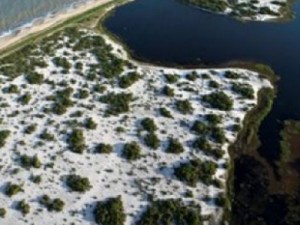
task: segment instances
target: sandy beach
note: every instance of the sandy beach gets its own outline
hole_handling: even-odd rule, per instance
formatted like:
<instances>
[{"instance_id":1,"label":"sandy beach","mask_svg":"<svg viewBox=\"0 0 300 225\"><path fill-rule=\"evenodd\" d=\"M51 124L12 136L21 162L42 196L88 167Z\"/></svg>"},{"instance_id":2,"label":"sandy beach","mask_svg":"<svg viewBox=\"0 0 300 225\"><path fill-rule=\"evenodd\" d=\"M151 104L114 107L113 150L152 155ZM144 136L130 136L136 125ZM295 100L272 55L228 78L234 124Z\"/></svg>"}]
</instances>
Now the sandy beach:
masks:
<instances>
[{"instance_id":1,"label":"sandy beach","mask_svg":"<svg viewBox=\"0 0 300 225\"><path fill-rule=\"evenodd\" d=\"M35 33L45 30L49 28L57 25L65 21L70 18L81 14L89 10L99 6L114 1L112 0L91 0L83 4L78 5L74 8L71 8L65 11L63 11L42 21L37 21L33 26L25 28L19 31L15 32L10 35L0 38L0 51L22 40L28 36Z\"/></svg>"}]
</instances>

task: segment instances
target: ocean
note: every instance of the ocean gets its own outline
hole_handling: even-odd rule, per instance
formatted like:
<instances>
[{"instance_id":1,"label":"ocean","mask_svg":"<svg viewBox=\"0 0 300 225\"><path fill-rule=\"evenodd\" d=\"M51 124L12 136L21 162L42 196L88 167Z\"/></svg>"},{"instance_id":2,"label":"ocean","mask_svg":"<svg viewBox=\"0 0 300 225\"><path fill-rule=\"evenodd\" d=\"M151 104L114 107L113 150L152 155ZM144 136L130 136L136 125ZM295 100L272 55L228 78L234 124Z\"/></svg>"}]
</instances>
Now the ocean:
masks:
<instances>
[{"instance_id":1,"label":"ocean","mask_svg":"<svg viewBox=\"0 0 300 225\"><path fill-rule=\"evenodd\" d=\"M71 7L75 4L85 2L88 0L0 0L0 37L7 35L11 33L20 29L25 26L31 26L36 20L44 18L65 9Z\"/></svg>"}]
</instances>

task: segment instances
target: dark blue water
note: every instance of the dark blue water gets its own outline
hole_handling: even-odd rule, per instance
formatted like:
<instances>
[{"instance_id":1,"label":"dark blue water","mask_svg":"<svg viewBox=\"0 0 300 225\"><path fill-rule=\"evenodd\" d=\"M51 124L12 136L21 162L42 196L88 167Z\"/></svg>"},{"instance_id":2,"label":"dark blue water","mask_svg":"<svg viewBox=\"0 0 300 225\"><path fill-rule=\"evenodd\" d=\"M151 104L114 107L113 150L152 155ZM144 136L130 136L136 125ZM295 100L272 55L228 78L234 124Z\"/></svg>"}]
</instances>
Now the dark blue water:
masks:
<instances>
[{"instance_id":1,"label":"dark blue water","mask_svg":"<svg viewBox=\"0 0 300 225\"><path fill-rule=\"evenodd\" d=\"M203 62L211 64L219 64L234 60L256 61L270 65L281 78L278 84L278 95L271 113L263 123L259 133L262 141L261 154L268 159L275 159L278 155L278 145L280 122L286 119L300 119L300 16L288 23L278 23L240 22L225 16L211 14L198 9L181 4L173 0L138 0L134 2L118 8L112 16L105 21L105 26L113 33L120 37L137 56L155 62L180 64L184 65L199 64ZM294 8L296 14L300 14L300 4L296 4Z\"/></svg>"}]
</instances>

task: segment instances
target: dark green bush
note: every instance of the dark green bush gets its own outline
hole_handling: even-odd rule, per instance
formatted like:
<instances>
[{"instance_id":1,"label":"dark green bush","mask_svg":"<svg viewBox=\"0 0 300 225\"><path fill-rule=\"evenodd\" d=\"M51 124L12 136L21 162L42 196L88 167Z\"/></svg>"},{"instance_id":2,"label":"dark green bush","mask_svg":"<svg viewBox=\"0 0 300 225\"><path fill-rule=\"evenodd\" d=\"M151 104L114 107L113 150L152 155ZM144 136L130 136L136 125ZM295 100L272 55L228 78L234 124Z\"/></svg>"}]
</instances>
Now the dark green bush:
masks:
<instances>
[{"instance_id":1,"label":"dark green bush","mask_svg":"<svg viewBox=\"0 0 300 225\"><path fill-rule=\"evenodd\" d=\"M166 80L166 82L171 84L175 83L179 80L179 76L175 74L165 74L164 76Z\"/></svg>"},{"instance_id":2,"label":"dark green bush","mask_svg":"<svg viewBox=\"0 0 300 225\"><path fill-rule=\"evenodd\" d=\"M23 191L22 187L16 184L10 183L10 182L6 185L5 190L4 194L5 193L8 196L10 197L17 194L18 193Z\"/></svg>"},{"instance_id":3,"label":"dark green bush","mask_svg":"<svg viewBox=\"0 0 300 225\"><path fill-rule=\"evenodd\" d=\"M131 72L126 75L122 75L124 76L120 77L119 82L119 86L124 89L129 87L139 80L141 77L141 75L135 72Z\"/></svg>"},{"instance_id":4,"label":"dark green bush","mask_svg":"<svg viewBox=\"0 0 300 225\"><path fill-rule=\"evenodd\" d=\"M69 146L69 148L72 152L77 153L83 153L83 152L85 148L85 141L83 133L83 131L79 129L74 129L71 133L67 139L67 142Z\"/></svg>"},{"instance_id":5,"label":"dark green bush","mask_svg":"<svg viewBox=\"0 0 300 225\"><path fill-rule=\"evenodd\" d=\"M164 86L162 89L162 94L169 97L174 97L175 93L174 94L174 89L168 86Z\"/></svg>"},{"instance_id":6,"label":"dark green bush","mask_svg":"<svg viewBox=\"0 0 300 225\"><path fill-rule=\"evenodd\" d=\"M136 224L139 225L196 225L201 225L203 224L201 216L201 210L199 207L187 206L180 200L174 199L169 199L165 200L159 200L152 202L142 214L138 220Z\"/></svg>"},{"instance_id":7,"label":"dark green bush","mask_svg":"<svg viewBox=\"0 0 300 225\"><path fill-rule=\"evenodd\" d=\"M227 71L224 73L224 77L230 79L239 79L241 77L238 73L231 71Z\"/></svg>"},{"instance_id":8,"label":"dark green bush","mask_svg":"<svg viewBox=\"0 0 300 225\"><path fill-rule=\"evenodd\" d=\"M20 160L21 166L28 169L33 168L40 168L41 166L41 162L37 156L38 155L36 155L32 157L26 155L22 155L20 158Z\"/></svg>"},{"instance_id":9,"label":"dark green bush","mask_svg":"<svg viewBox=\"0 0 300 225\"><path fill-rule=\"evenodd\" d=\"M183 114L192 114L194 110L191 104L188 100L177 100L175 104L178 111Z\"/></svg>"},{"instance_id":10,"label":"dark green bush","mask_svg":"<svg viewBox=\"0 0 300 225\"><path fill-rule=\"evenodd\" d=\"M40 204L45 206L46 207L48 211L54 211L59 212L63 210L65 204L62 200L58 198L52 199L47 195L43 195L43 197L42 195L39 201Z\"/></svg>"},{"instance_id":11,"label":"dark green bush","mask_svg":"<svg viewBox=\"0 0 300 225\"><path fill-rule=\"evenodd\" d=\"M38 84L38 85L42 84L44 80L44 76L36 72L30 72L32 73L28 73L25 77L25 78L29 84Z\"/></svg>"},{"instance_id":12,"label":"dark green bush","mask_svg":"<svg viewBox=\"0 0 300 225\"><path fill-rule=\"evenodd\" d=\"M16 209L22 213L24 215L22 216L26 216L30 211L30 207L29 204L24 201L26 200L22 200L18 202L16 206Z\"/></svg>"},{"instance_id":13,"label":"dark green bush","mask_svg":"<svg viewBox=\"0 0 300 225\"><path fill-rule=\"evenodd\" d=\"M18 102L19 102L24 105L30 104L29 103L31 99L31 95L28 93L23 95L18 98Z\"/></svg>"},{"instance_id":14,"label":"dark green bush","mask_svg":"<svg viewBox=\"0 0 300 225\"><path fill-rule=\"evenodd\" d=\"M213 80L212 80L210 81L209 82L209 87L214 88L219 88L220 86L221 85L217 82Z\"/></svg>"},{"instance_id":15,"label":"dark green bush","mask_svg":"<svg viewBox=\"0 0 300 225\"><path fill-rule=\"evenodd\" d=\"M205 118L209 124L214 126L222 122L222 117L220 115L212 114L207 114L205 117Z\"/></svg>"},{"instance_id":16,"label":"dark green bush","mask_svg":"<svg viewBox=\"0 0 300 225\"><path fill-rule=\"evenodd\" d=\"M195 121L191 128L191 130L197 133L197 134L206 135L208 133L209 129L208 127L204 122L200 121L196 120L198 121Z\"/></svg>"},{"instance_id":17,"label":"dark green bush","mask_svg":"<svg viewBox=\"0 0 300 225\"><path fill-rule=\"evenodd\" d=\"M211 136L212 138L216 143L223 144L226 140L225 134L223 129L219 127L215 127L217 126L213 127L212 126L211 132Z\"/></svg>"},{"instance_id":18,"label":"dark green bush","mask_svg":"<svg viewBox=\"0 0 300 225\"><path fill-rule=\"evenodd\" d=\"M116 93L111 93L100 97L99 101L103 103L108 104L108 109L107 107L106 113L109 115L119 115L119 114L128 112L130 109L129 103L133 100L133 97L131 93L122 93L114 94Z\"/></svg>"},{"instance_id":19,"label":"dark green bush","mask_svg":"<svg viewBox=\"0 0 300 225\"><path fill-rule=\"evenodd\" d=\"M19 93L19 90L17 85L12 84L10 85L9 86L2 89L3 93L11 94L15 94Z\"/></svg>"},{"instance_id":20,"label":"dark green bush","mask_svg":"<svg viewBox=\"0 0 300 225\"><path fill-rule=\"evenodd\" d=\"M153 132L157 130L157 127L153 119L149 118L145 118L141 121L141 125L143 129L149 132Z\"/></svg>"},{"instance_id":21,"label":"dark green bush","mask_svg":"<svg viewBox=\"0 0 300 225\"><path fill-rule=\"evenodd\" d=\"M117 197L115 198L110 198L105 201L101 202L97 202L94 210L93 213L96 223L100 225L124 225L126 218L124 211L123 203L122 202L121 197Z\"/></svg>"},{"instance_id":22,"label":"dark green bush","mask_svg":"<svg viewBox=\"0 0 300 225\"><path fill-rule=\"evenodd\" d=\"M96 124L92 118L87 118L84 124L85 128L93 130L97 128L97 122Z\"/></svg>"},{"instance_id":23,"label":"dark green bush","mask_svg":"<svg viewBox=\"0 0 300 225\"><path fill-rule=\"evenodd\" d=\"M175 176L180 180L187 183L187 184L191 186L196 186L197 181L201 181L207 185L211 184L213 180L212 177L215 173L217 168L217 164L211 161L206 161L202 162L199 160L191 160L188 162L180 164L177 168L174 169Z\"/></svg>"},{"instance_id":24,"label":"dark green bush","mask_svg":"<svg viewBox=\"0 0 300 225\"><path fill-rule=\"evenodd\" d=\"M199 77L196 71L194 71L186 75L186 79L192 81L194 81Z\"/></svg>"},{"instance_id":25,"label":"dark green bush","mask_svg":"<svg viewBox=\"0 0 300 225\"><path fill-rule=\"evenodd\" d=\"M85 99L89 97L89 91L86 89L79 89L75 96L77 97L75 98L84 99Z\"/></svg>"},{"instance_id":26,"label":"dark green bush","mask_svg":"<svg viewBox=\"0 0 300 225\"><path fill-rule=\"evenodd\" d=\"M88 178L82 177L81 176L72 174L73 175L68 175L66 178L66 184L72 191L77 192L85 192L91 189L91 185Z\"/></svg>"},{"instance_id":27,"label":"dark green bush","mask_svg":"<svg viewBox=\"0 0 300 225\"><path fill-rule=\"evenodd\" d=\"M159 108L159 113L160 111L161 116L169 118L173 118L173 117L170 111L167 109L163 107L161 108Z\"/></svg>"},{"instance_id":28,"label":"dark green bush","mask_svg":"<svg viewBox=\"0 0 300 225\"><path fill-rule=\"evenodd\" d=\"M169 141L167 149L166 147L166 152L168 153L179 154L184 152L184 148L181 143L180 143L178 139L170 138Z\"/></svg>"},{"instance_id":29,"label":"dark green bush","mask_svg":"<svg viewBox=\"0 0 300 225\"><path fill-rule=\"evenodd\" d=\"M0 208L0 216L1 218L5 218L6 213L6 209L4 208Z\"/></svg>"},{"instance_id":30,"label":"dark green bush","mask_svg":"<svg viewBox=\"0 0 300 225\"><path fill-rule=\"evenodd\" d=\"M204 137L200 137L196 139L193 145L197 150L200 150L206 152L211 151L211 146L207 139Z\"/></svg>"},{"instance_id":31,"label":"dark green bush","mask_svg":"<svg viewBox=\"0 0 300 225\"><path fill-rule=\"evenodd\" d=\"M40 139L47 141L54 141L55 140L55 136L47 131L48 130L45 130L39 135Z\"/></svg>"},{"instance_id":32,"label":"dark green bush","mask_svg":"<svg viewBox=\"0 0 300 225\"><path fill-rule=\"evenodd\" d=\"M157 149L160 145L160 141L158 137L154 133L150 133L148 134L144 137L144 141L147 146L153 149Z\"/></svg>"},{"instance_id":33,"label":"dark green bush","mask_svg":"<svg viewBox=\"0 0 300 225\"><path fill-rule=\"evenodd\" d=\"M10 131L8 130L1 130L0 133L0 148L4 146L6 144L6 140L9 136L10 135Z\"/></svg>"},{"instance_id":34,"label":"dark green bush","mask_svg":"<svg viewBox=\"0 0 300 225\"><path fill-rule=\"evenodd\" d=\"M231 90L240 95L244 98L249 99L254 99L254 91L251 85L247 84L234 83L233 82Z\"/></svg>"},{"instance_id":35,"label":"dark green bush","mask_svg":"<svg viewBox=\"0 0 300 225\"><path fill-rule=\"evenodd\" d=\"M34 131L35 133L35 131L37 127L37 125L36 124L32 124L28 126L27 126L24 131L26 134L32 134Z\"/></svg>"},{"instance_id":36,"label":"dark green bush","mask_svg":"<svg viewBox=\"0 0 300 225\"><path fill-rule=\"evenodd\" d=\"M128 160L136 160L140 158L141 156L141 149L137 142L130 142L125 144L123 149L122 156Z\"/></svg>"},{"instance_id":37,"label":"dark green bush","mask_svg":"<svg viewBox=\"0 0 300 225\"><path fill-rule=\"evenodd\" d=\"M213 108L224 111L230 111L233 107L233 100L223 92L216 92L211 94L203 96L203 100L206 104L207 103Z\"/></svg>"},{"instance_id":38,"label":"dark green bush","mask_svg":"<svg viewBox=\"0 0 300 225\"><path fill-rule=\"evenodd\" d=\"M112 146L108 144L101 143L99 144L95 147L95 151L96 153L107 154L111 153L113 151L113 147Z\"/></svg>"}]
</instances>

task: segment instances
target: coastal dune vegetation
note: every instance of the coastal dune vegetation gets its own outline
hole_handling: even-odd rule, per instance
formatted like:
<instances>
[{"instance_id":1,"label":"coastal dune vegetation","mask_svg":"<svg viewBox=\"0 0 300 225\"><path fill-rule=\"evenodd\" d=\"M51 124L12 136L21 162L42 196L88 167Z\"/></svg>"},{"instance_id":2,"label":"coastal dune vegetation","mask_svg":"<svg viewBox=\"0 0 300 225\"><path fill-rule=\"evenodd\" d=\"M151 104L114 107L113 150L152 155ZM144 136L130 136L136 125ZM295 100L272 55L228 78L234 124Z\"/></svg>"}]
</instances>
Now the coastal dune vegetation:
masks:
<instances>
[{"instance_id":1,"label":"coastal dune vegetation","mask_svg":"<svg viewBox=\"0 0 300 225\"><path fill-rule=\"evenodd\" d=\"M263 21L280 20L285 20L289 19L293 16L291 10L291 3L287 0L275 0L277 1L269 0L231 0L233 1L227 0L178 0L180 1L209 11L216 12L222 14L228 15L241 20Z\"/></svg>"},{"instance_id":2,"label":"coastal dune vegetation","mask_svg":"<svg viewBox=\"0 0 300 225\"><path fill-rule=\"evenodd\" d=\"M0 141L2 195L0 199L0 224L27 224L33 222L41 225L46 219L49 224L88 224L92 221L101 225L154 225L158 222L163 225L174 224L202 225L208 222L221 220L224 209L228 204L226 184L230 162L228 147L236 140L246 114L256 106L259 91L264 88L272 89L272 85L263 75L249 70L233 68L213 69L181 69L142 64L130 59L122 47L103 34L99 33L97 27L90 27L91 20L64 28L27 45L0 59L1 108Z\"/></svg>"}]
</instances>

